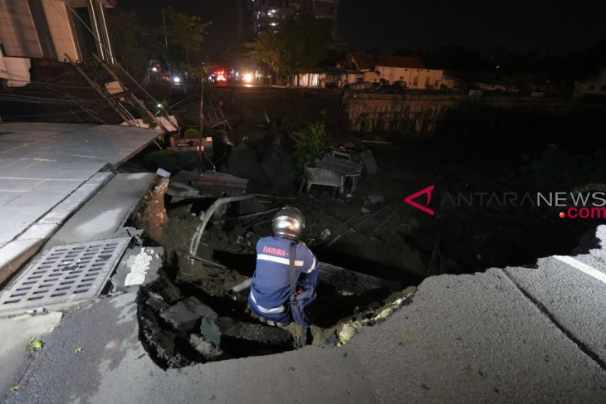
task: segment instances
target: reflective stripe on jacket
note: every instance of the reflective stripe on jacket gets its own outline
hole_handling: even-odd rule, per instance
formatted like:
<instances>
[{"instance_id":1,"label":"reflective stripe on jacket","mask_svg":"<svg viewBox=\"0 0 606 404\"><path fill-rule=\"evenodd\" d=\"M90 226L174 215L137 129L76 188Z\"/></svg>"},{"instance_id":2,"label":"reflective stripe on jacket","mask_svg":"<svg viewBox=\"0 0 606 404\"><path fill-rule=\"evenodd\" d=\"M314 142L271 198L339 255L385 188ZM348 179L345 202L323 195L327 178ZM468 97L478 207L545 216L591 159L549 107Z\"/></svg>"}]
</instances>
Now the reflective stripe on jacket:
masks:
<instances>
[{"instance_id":1,"label":"reflective stripe on jacket","mask_svg":"<svg viewBox=\"0 0 606 404\"><path fill-rule=\"evenodd\" d=\"M253 277L249 299L249 305L255 314L272 321L286 323L292 320L290 313L290 280L289 276L290 266L290 240L276 237L267 237L260 240L257 244L257 261L255 273ZM305 244L300 242L296 247L295 268L300 272L297 284L297 296L298 306L303 307L315 300L315 290L318 280L317 261L315 257Z\"/></svg>"}]
</instances>

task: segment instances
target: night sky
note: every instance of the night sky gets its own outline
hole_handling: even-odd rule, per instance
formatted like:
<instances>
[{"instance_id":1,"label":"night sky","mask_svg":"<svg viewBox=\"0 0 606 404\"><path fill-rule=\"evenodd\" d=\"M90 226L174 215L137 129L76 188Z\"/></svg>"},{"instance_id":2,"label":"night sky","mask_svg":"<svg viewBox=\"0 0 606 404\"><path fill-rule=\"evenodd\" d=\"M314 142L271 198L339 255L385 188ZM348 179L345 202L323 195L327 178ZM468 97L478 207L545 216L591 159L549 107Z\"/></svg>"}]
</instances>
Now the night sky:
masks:
<instances>
[{"instance_id":1,"label":"night sky","mask_svg":"<svg viewBox=\"0 0 606 404\"><path fill-rule=\"evenodd\" d=\"M457 1L449 0L374 0L370 1L354 0L341 0L339 28L342 38L353 48L378 50L388 52L400 49L432 49L449 44L458 44L474 49L486 51L497 48L504 48L518 51L539 50L557 54L587 48L606 38L606 8L601 1L583 0L563 2L551 0L490 0L486 1L468 0ZM236 0L120 0L120 6L136 10L138 14L157 15L159 8L171 5L178 9L200 15L205 19L213 21L209 40L218 50L237 46L237 15Z\"/></svg>"}]
</instances>

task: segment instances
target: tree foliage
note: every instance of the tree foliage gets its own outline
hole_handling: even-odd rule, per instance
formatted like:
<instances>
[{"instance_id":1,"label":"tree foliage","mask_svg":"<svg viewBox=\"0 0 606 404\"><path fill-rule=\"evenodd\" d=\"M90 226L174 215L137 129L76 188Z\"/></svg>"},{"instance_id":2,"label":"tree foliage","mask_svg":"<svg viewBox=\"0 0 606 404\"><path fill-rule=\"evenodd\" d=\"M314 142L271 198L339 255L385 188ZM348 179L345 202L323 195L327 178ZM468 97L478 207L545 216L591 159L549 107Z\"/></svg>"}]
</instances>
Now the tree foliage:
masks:
<instances>
[{"instance_id":1,"label":"tree foliage","mask_svg":"<svg viewBox=\"0 0 606 404\"><path fill-rule=\"evenodd\" d=\"M255 42L248 46L251 57L260 63L269 67L279 76L291 76L295 74L316 69L328 56L332 40L332 26L329 21L315 18L309 15L298 15L285 20L276 32L267 31L260 34Z\"/></svg>"},{"instance_id":2,"label":"tree foliage","mask_svg":"<svg viewBox=\"0 0 606 404\"><path fill-rule=\"evenodd\" d=\"M328 136L325 123L322 121L310 123L301 131L295 133L296 142L295 145L295 157L298 164L301 168L309 164L313 164L325 154L328 148Z\"/></svg>"},{"instance_id":3,"label":"tree foliage","mask_svg":"<svg viewBox=\"0 0 606 404\"><path fill-rule=\"evenodd\" d=\"M163 10L166 22L166 38L168 43L167 56L173 63L183 65L183 67L195 70L200 66L202 59L203 43L207 28L210 23L204 23L200 17L190 15L176 11L171 6Z\"/></svg>"},{"instance_id":4,"label":"tree foliage","mask_svg":"<svg viewBox=\"0 0 606 404\"><path fill-rule=\"evenodd\" d=\"M141 78L144 72L149 58L163 58L174 66L185 69L189 69L193 72L199 71L202 60L204 38L209 23L204 23L200 17L179 12L170 7L162 10L166 26L149 21L144 22L132 13L117 10L110 15L110 24L112 35L112 42L118 61L132 73Z\"/></svg>"},{"instance_id":5,"label":"tree foliage","mask_svg":"<svg viewBox=\"0 0 606 404\"><path fill-rule=\"evenodd\" d=\"M268 67L278 74L280 74L284 67L283 65L282 48L283 46L279 37L276 33L270 32L263 32L258 36L257 40L247 46L251 57L259 63Z\"/></svg>"}]
</instances>

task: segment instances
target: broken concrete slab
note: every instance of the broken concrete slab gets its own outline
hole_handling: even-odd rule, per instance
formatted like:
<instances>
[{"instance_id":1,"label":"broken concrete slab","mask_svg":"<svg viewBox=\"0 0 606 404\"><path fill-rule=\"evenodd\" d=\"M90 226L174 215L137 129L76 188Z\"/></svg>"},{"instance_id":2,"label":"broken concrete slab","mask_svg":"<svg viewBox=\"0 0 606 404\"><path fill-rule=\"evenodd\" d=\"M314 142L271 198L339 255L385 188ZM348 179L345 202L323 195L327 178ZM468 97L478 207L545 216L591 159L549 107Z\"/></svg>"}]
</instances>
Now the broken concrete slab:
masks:
<instances>
[{"instance_id":1,"label":"broken concrete slab","mask_svg":"<svg viewBox=\"0 0 606 404\"><path fill-rule=\"evenodd\" d=\"M3 134L0 143L0 189L4 189L13 194L8 198L0 198L3 208L0 217L3 226L0 232L0 245L12 240L76 190L82 184L108 165L117 166L140 150L159 135L157 132L130 128L124 128L104 125L98 126L84 125L31 123L1 123ZM59 220L65 220L65 215Z\"/></svg>"},{"instance_id":2,"label":"broken concrete slab","mask_svg":"<svg viewBox=\"0 0 606 404\"><path fill-rule=\"evenodd\" d=\"M150 307L154 311L158 313L162 312L168 309L170 306L164 299L161 295L148 291L148 296L145 302L146 306Z\"/></svg>"},{"instance_id":3,"label":"broken concrete slab","mask_svg":"<svg viewBox=\"0 0 606 404\"><path fill-rule=\"evenodd\" d=\"M55 232L64 221L99 189L114 174L110 173L97 173L89 179L71 194L27 228L13 240L0 246L0 285L8 279L41 248L44 244ZM11 213L11 209L7 208L3 213L8 214L24 223L28 222L27 215L21 215L23 209ZM2 223L10 227L10 221ZM36 198L41 197L36 194Z\"/></svg>"},{"instance_id":4,"label":"broken concrete slab","mask_svg":"<svg viewBox=\"0 0 606 404\"><path fill-rule=\"evenodd\" d=\"M156 178L154 174L146 173L130 173L128 174L118 174L113 178L97 193L75 214L62 227L49 241L48 245L52 246L105 239L110 238L123 227L126 222L138 205Z\"/></svg>"},{"instance_id":5,"label":"broken concrete slab","mask_svg":"<svg viewBox=\"0 0 606 404\"><path fill-rule=\"evenodd\" d=\"M202 174L194 172L181 172L178 177L179 181L183 182L188 185L198 190L202 196L209 197L217 197L241 195L246 193L249 179L236 176L226 173L210 171Z\"/></svg>"},{"instance_id":6,"label":"broken concrete slab","mask_svg":"<svg viewBox=\"0 0 606 404\"><path fill-rule=\"evenodd\" d=\"M81 207L109 181L111 180L114 175L112 172L100 172L94 175L79 187L58 205L38 221L40 224L62 224L76 211Z\"/></svg>"},{"instance_id":7,"label":"broken concrete slab","mask_svg":"<svg viewBox=\"0 0 606 404\"><path fill-rule=\"evenodd\" d=\"M160 317L174 328L174 329L189 332L193 331L202 318L207 318L214 320L218 318L217 313L208 306L204 304L194 297L190 297L179 302L168 309L160 313Z\"/></svg>"},{"instance_id":8,"label":"broken concrete slab","mask_svg":"<svg viewBox=\"0 0 606 404\"><path fill-rule=\"evenodd\" d=\"M121 260L112 279L114 291L124 290L129 287L147 285L157 280L159 276L158 272L163 265L164 253L164 248L160 247L135 247L127 250Z\"/></svg>"}]
</instances>

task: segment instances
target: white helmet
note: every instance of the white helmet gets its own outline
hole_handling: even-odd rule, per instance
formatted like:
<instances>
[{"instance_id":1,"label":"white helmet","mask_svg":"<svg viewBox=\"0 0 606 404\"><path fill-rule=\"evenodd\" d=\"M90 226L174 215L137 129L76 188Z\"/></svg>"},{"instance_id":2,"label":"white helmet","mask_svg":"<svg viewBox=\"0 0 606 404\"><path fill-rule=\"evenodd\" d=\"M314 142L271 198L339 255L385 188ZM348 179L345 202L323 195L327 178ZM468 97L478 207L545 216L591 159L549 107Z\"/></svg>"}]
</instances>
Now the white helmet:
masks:
<instances>
[{"instance_id":1,"label":"white helmet","mask_svg":"<svg viewBox=\"0 0 606 404\"><path fill-rule=\"evenodd\" d=\"M281 209L277 212L272 221L272 228L274 236L286 238L293 240L295 240L299 238L305 228L305 218L299 209L287 206Z\"/></svg>"}]
</instances>

